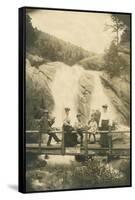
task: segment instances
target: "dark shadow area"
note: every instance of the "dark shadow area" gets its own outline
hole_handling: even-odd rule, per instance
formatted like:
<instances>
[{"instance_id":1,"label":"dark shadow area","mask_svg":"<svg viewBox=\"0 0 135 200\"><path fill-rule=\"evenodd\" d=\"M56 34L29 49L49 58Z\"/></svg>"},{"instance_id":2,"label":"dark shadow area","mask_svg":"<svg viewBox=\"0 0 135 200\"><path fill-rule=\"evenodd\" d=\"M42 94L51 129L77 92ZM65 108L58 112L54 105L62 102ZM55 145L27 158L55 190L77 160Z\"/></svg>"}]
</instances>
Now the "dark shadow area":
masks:
<instances>
[{"instance_id":1,"label":"dark shadow area","mask_svg":"<svg viewBox=\"0 0 135 200\"><path fill-rule=\"evenodd\" d=\"M18 191L18 185L13 185L11 184L7 186L9 187L9 188L15 191Z\"/></svg>"}]
</instances>

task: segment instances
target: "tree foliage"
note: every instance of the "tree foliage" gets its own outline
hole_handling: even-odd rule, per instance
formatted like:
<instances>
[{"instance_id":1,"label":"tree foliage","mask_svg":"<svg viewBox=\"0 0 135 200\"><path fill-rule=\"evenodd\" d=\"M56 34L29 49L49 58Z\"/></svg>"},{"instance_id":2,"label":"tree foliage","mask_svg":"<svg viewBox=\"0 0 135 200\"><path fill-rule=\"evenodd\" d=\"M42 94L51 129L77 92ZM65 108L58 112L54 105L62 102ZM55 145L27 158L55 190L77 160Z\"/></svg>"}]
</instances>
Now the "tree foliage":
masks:
<instances>
[{"instance_id":1,"label":"tree foliage","mask_svg":"<svg viewBox=\"0 0 135 200\"><path fill-rule=\"evenodd\" d=\"M130 40L130 15L126 14L128 15L124 14L119 14L113 13L115 14L111 14L112 24L105 24L105 30L110 30L108 29L112 30L112 32L116 33L115 38L114 38L117 45L119 45L119 43L126 42Z\"/></svg>"},{"instance_id":2,"label":"tree foliage","mask_svg":"<svg viewBox=\"0 0 135 200\"><path fill-rule=\"evenodd\" d=\"M119 72L117 64L118 56L117 51L117 47L114 41L113 40L108 50L106 50L106 52L104 56L105 63L104 68L105 66L105 71L106 69L109 73L117 75L116 74L116 73L118 74Z\"/></svg>"},{"instance_id":3,"label":"tree foliage","mask_svg":"<svg viewBox=\"0 0 135 200\"><path fill-rule=\"evenodd\" d=\"M131 21L130 16L129 14L112 14L112 20L118 20L120 25L121 25L121 30L123 31L121 35L120 41L118 42L122 43L127 42L130 40L130 19Z\"/></svg>"},{"instance_id":4,"label":"tree foliage","mask_svg":"<svg viewBox=\"0 0 135 200\"><path fill-rule=\"evenodd\" d=\"M61 61L67 64L72 65L84 58L89 56L90 54L90 53L82 48L72 44L68 42L64 42L64 41L53 36L47 33L40 31L36 28L33 28L31 21L31 19L29 15L26 15L26 42L27 52L29 52L33 54L35 54L44 58L45 59L52 61Z\"/></svg>"},{"instance_id":5,"label":"tree foliage","mask_svg":"<svg viewBox=\"0 0 135 200\"><path fill-rule=\"evenodd\" d=\"M127 64L126 60L124 60L124 59L118 51L118 50L117 46L114 41L113 40L109 48L109 49L106 50L104 57L104 67L107 72L109 72L111 76L119 76L121 74L122 70L126 70L124 69L128 67Z\"/></svg>"},{"instance_id":6,"label":"tree foliage","mask_svg":"<svg viewBox=\"0 0 135 200\"><path fill-rule=\"evenodd\" d=\"M31 22L31 17L28 15L26 15L26 47L29 48L33 46L36 39L36 34Z\"/></svg>"},{"instance_id":7,"label":"tree foliage","mask_svg":"<svg viewBox=\"0 0 135 200\"><path fill-rule=\"evenodd\" d=\"M129 72L129 58L127 55L128 59L125 56L125 59L123 55L125 52L124 48L122 45L123 43L130 42L130 17L129 15L117 14L112 14L111 17L113 24L111 25L106 25L105 27L110 29L111 28L113 33L114 32L116 33L116 37L114 39L111 43L110 47L105 51L104 60L104 66L105 70L109 72L111 76L118 76L124 72L122 71Z\"/></svg>"},{"instance_id":8,"label":"tree foliage","mask_svg":"<svg viewBox=\"0 0 135 200\"><path fill-rule=\"evenodd\" d=\"M114 14L112 14L111 17L113 23L111 24L106 24L105 26L105 30L111 29L113 33L114 31L115 35L115 38L114 39L116 43L117 47L119 43L120 31L123 30L125 25L124 24L119 18L118 15Z\"/></svg>"}]
</instances>

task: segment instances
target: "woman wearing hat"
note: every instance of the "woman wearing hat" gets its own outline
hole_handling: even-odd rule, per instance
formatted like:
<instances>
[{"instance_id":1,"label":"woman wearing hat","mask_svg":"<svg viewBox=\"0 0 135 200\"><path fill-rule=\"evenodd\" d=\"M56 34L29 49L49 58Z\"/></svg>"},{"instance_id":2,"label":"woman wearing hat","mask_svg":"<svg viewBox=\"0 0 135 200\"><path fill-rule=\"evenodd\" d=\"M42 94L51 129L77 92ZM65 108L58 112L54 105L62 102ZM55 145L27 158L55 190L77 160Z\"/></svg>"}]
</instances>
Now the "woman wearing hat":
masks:
<instances>
[{"instance_id":1,"label":"woman wearing hat","mask_svg":"<svg viewBox=\"0 0 135 200\"><path fill-rule=\"evenodd\" d=\"M108 105L106 104L102 106L102 110L100 119L99 123L99 127L103 127L102 128L104 127L105 129L112 125L112 119L111 121L110 116L108 110Z\"/></svg>"},{"instance_id":2,"label":"woman wearing hat","mask_svg":"<svg viewBox=\"0 0 135 200\"><path fill-rule=\"evenodd\" d=\"M67 107L65 109L65 117L63 123L63 125L64 127L71 126L70 122L71 124L70 115L70 109L71 108Z\"/></svg>"},{"instance_id":3,"label":"woman wearing hat","mask_svg":"<svg viewBox=\"0 0 135 200\"><path fill-rule=\"evenodd\" d=\"M76 145L77 143L77 138L76 134L75 134L71 131L73 131L73 126L72 128L70 117L70 108L66 107L65 110L65 118L63 122L64 139L64 143L65 147L72 147Z\"/></svg>"},{"instance_id":4,"label":"woman wearing hat","mask_svg":"<svg viewBox=\"0 0 135 200\"><path fill-rule=\"evenodd\" d=\"M102 106L101 118L100 119L99 126L100 130L104 131L108 131L111 126L112 126L112 122L110 118L110 116L108 112L108 105L106 104ZM101 146L106 147L108 147L109 143L108 134L106 132L104 133L105 132L101 133L100 142Z\"/></svg>"}]
</instances>

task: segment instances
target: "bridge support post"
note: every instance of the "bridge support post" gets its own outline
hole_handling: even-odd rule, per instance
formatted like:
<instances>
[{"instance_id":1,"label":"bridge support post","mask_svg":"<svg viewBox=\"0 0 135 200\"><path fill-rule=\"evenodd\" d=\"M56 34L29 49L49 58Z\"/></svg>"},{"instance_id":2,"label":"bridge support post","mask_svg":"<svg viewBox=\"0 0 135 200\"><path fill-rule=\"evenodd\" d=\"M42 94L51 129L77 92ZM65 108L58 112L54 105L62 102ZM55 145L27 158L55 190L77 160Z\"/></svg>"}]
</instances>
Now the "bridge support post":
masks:
<instances>
[{"instance_id":1,"label":"bridge support post","mask_svg":"<svg viewBox=\"0 0 135 200\"><path fill-rule=\"evenodd\" d=\"M113 148L112 139L112 135L111 130L109 130L108 137L108 141L109 149L108 160L109 162L112 158L112 146Z\"/></svg>"},{"instance_id":2,"label":"bridge support post","mask_svg":"<svg viewBox=\"0 0 135 200\"><path fill-rule=\"evenodd\" d=\"M61 148L61 152L63 156L65 153L65 147L64 143L65 145L64 136L64 130L62 130L62 137Z\"/></svg>"},{"instance_id":3,"label":"bridge support post","mask_svg":"<svg viewBox=\"0 0 135 200\"><path fill-rule=\"evenodd\" d=\"M48 110L47 109L43 111L44 113L44 125L45 123L44 133L47 134L48 130ZM40 131L39 134L39 152L41 152L42 136L43 132L44 131Z\"/></svg>"},{"instance_id":4,"label":"bridge support post","mask_svg":"<svg viewBox=\"0 0 135 200\"><path fill-rule=\"evenodd\" d=\"M86 130L85 135L85 155L87 159L88 157L88 132Z\"/></svg>"}]
</instances>

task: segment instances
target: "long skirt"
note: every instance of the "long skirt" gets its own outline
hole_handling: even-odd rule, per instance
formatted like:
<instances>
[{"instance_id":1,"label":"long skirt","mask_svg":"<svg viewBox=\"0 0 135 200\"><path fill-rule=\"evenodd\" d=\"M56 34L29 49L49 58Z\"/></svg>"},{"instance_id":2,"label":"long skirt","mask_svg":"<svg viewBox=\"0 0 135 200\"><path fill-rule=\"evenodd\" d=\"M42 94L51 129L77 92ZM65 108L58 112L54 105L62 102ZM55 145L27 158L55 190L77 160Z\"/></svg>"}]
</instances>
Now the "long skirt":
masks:
<instances>
[{"instance_id":1,"label":"long skirt","mask_svg":"<svg viewBox=\"0 0 135 200\"><path fill-rule=\"evenodd\" d=\"M109 147L109 137L108 133L103 133L105 132L101 133L100 139L100 143L102 147ZM102 120L101 126L101 130L104 131L108 131L109 129L109 121L107 120Z\"/></svg>"},{"instance_id":2,"label":"long skirt","mask_svg":"<svg viewBox=\"0 0 135 200\"><path fill-rule=\"evenodd\" d=\"M73 133L72 134L73 129L74 128L70 127L63 126L64 136L64 146L67 147L72 147L77 145L77 134Z\"/></svg>"}]
</instances>

